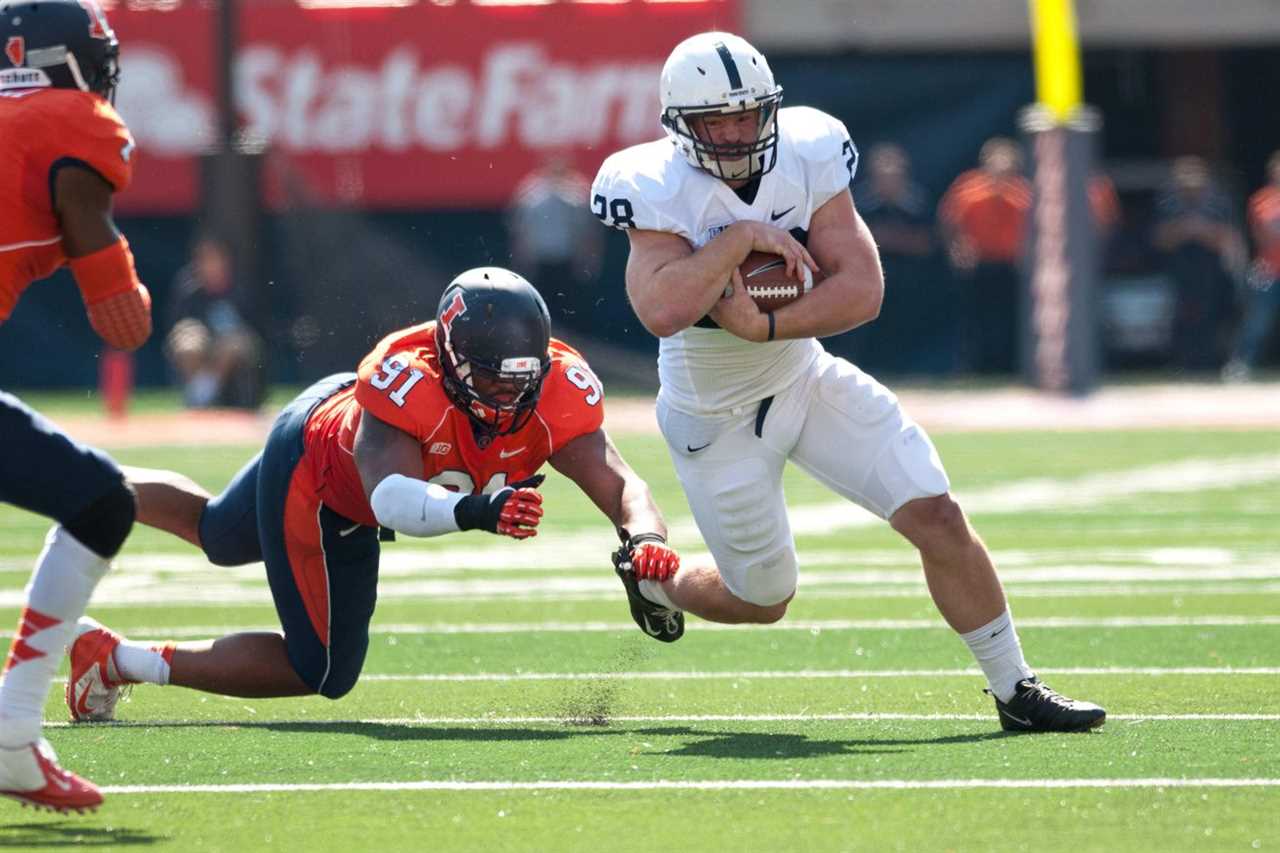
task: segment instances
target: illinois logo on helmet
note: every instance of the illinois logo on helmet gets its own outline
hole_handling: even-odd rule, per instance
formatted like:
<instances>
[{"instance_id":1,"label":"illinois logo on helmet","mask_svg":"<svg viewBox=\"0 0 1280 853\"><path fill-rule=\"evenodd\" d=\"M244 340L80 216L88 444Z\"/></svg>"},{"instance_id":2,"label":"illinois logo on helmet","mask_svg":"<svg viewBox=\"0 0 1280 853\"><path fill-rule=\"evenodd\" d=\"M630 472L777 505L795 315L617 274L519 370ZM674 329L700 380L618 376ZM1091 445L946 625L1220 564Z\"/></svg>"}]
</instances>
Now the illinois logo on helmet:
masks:
<instances>
[{"instance_id":1,"label":"illinois logo on helmet","mask_svg":"<svg viewBox=\"0 0 1280 853\"><path fill-rule=\"evenodd\" d=\"M13 67L18 68L24 66L25 56L25 38L22 36L10 36L6 42L4 52Z\"/></svg>"},{"instance_id":2,"label":"illinois logo on helmet","mask_svg":"<svg viewBox=\"0 0 1280 853\"><path fill-rule=\"evenodd\" d=\"M118 59L119 45L103 11L94 0L0 0L0 43L4 44L3 55L0 59L0 91L42 87L71 88L96 94L113 101L119 76Z\"/></svg>"}]
</instances>

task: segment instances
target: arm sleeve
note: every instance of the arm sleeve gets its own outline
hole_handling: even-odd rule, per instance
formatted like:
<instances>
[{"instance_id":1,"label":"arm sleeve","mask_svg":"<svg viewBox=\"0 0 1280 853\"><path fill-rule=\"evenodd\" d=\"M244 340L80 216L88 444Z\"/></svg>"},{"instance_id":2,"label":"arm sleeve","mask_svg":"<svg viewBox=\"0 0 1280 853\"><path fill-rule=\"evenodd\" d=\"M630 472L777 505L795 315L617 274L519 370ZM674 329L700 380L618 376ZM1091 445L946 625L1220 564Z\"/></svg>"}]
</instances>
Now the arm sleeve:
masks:
<instances>
[{"instance_id":1,"label":"arm sleeve","mask_svg":"<svg viewBox=\"0 0 1280 853\"><path fill-rule=\"evenodd\" d=\"M383 479L374 489L370 497L370 503L376 520L381 526L417 537L431 537L459 531L460 527L456 519L455 508L467 495L450 491L439 485L398 474L393 474Z\"/></svg>"}]
</instances>

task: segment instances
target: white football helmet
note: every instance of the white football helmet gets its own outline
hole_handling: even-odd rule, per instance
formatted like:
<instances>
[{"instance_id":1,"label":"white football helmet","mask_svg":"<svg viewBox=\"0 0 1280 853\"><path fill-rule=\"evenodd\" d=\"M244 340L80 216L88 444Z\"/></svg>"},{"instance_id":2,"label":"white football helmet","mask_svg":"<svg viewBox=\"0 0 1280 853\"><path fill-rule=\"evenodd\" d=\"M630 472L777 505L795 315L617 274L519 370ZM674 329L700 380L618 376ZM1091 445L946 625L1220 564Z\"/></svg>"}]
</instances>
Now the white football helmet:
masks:
<instances>
[{"instance_id":1,"label":"white football helmet","mask_svg":"<svg viewBox=\"0 0 1280 853\"><path fill-rule=\"evenodd\" d=\"M675 47L663 66L660 81L661 122L668 136L692 165L724 180L754 179L769 172L776 162L777 131L776 118L782 95L764 56L743 38L726 32L706 32L688 38ZM700 137L689 123L689 119L709 115L730 115L752 110L759 110L757 138L753 141L731 144L716 144Z\"/></svg>"}]
</instances>

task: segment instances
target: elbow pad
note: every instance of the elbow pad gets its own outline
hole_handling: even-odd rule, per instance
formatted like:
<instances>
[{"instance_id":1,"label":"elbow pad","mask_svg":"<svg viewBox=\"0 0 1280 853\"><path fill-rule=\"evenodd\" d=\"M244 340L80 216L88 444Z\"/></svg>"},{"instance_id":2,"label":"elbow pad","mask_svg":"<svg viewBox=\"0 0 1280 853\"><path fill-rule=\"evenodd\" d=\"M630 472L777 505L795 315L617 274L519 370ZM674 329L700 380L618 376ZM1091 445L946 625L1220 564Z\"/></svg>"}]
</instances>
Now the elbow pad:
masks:
<instances>
[{"instance_id":1,"label":"elbow pad","mask_svg":"<svg viewBox=\"0 0 1280 853\"><path fill-rule=\"evenodd\" d=\"M139 280L127 241L122 236L118 241L98 251L82 257L69 259L68 263L83 297L91 324L100 337L109 344L120 349L133 350L142 345L152 333L150 293Z\"/></svg>"},{"instance_id":2,"label":"elbow pad","mask_svg":"<svg viewBox=\"0 0 1280 853\"><path fill-rule=\"evenodd\" d=\"M370 497L370 503L377 521L381 526L416 537L431 537L459 531L460 527L455 518L455 506L467 496L450 491L439 485L398 474L393 474L383 479L375 488Z\"/></svg>"}]
</instances>

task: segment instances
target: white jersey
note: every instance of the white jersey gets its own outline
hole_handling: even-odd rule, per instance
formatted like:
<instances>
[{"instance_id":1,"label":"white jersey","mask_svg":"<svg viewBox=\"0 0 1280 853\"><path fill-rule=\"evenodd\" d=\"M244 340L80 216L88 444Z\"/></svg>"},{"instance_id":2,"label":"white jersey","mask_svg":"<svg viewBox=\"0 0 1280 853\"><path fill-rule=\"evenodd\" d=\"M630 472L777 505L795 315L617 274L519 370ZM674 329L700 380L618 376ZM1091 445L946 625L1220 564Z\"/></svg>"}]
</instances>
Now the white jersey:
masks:
<instances>
[{"instance_id":1,"label":"white jersey","mask_svg":"<svg viewBox=\"0 0 1280 853\"><path fill-rule=\"evenodd\" d=\"M807 233L813 213L833 197L847 189L856 170L858 155L842 122L818 110L805 106L779 110L776 166L763 177L752 204L747 204L721 180L691 165L668 138L627 148L610 156L602 165L591 190L592 211L612 227L670 232L686 238L696 251L735 221L752 220ZM671 407L694 414L735 409L775 394L797 381L822 350L815 338L759 343L748 342L720 329L694 326L659 341L660 398Z\"/></svg>"}]
</instances>

